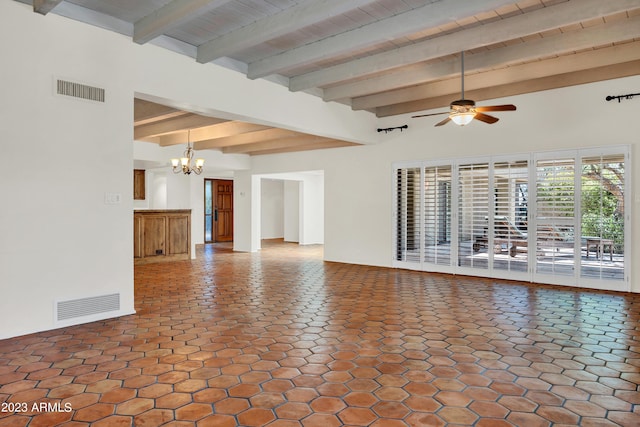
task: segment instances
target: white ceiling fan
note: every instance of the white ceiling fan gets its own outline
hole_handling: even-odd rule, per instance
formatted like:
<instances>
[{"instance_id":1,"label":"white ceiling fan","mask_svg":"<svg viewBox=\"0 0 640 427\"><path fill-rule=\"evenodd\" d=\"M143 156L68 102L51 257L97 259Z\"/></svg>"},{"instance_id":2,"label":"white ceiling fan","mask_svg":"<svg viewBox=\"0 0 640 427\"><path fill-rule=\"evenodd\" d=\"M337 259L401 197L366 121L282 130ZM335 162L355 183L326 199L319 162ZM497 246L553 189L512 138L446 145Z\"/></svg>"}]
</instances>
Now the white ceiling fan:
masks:
<instances>
[{"instance_id":1,"label":"white ceiling fan","mask_svg":"<svg viewBox=\"0 0 640 427\"><path fill-rule=\"evenodd\" d=\"M448 117L434 125L441 126L451 121L461 126L468 124L474 119L490 124L497 122L499 118L483 113L487 112L506 111L512 111L516 110L516 106L512 104L489 106L476 106L475 101L464 98L464 50L461 54L461 99L451 102L449 112L443 112L411 116L414 118L448 114Z\"/></svg>"}]
</instances>

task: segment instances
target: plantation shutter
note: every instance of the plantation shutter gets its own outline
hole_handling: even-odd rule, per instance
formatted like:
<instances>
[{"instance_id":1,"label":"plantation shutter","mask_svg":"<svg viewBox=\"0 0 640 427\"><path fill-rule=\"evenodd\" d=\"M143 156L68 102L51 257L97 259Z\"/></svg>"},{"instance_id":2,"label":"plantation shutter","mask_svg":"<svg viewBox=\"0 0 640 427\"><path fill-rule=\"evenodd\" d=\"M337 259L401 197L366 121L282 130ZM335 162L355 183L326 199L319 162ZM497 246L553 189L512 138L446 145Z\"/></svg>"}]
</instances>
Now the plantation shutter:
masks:
<instances>
[{"instance_id":1,"label":"plantation shutter","mask_svg":"<svg viewBox=\"0 0 640 427\"><path fill-rule=\"evenodd\" d=\"M575 234L575 204L576 200L575 187L575 158L570 158L560 159L538 160L536 164L536 234L537 256L536 273L558 276L575 276L574 238Z\"/></svg>"},{"instance_id":2,"label":"plantation shutter","mask_svg":"<svg viewBox=\"0 0 640 427\"><path fill-rule=\"evenodd\" d=\"M629 146L612 147L512 155L489 156L473 159L401 162L393 165L394 194L393 219L393 265L399 268L529 281L623 291L630 289L630 221L634 204L629 203L628 181Z\"/></svg>"},{"instance_id":3,"label":"plantation shutter","mask_svg":"<svg viewBox=\"0 0 640 427\"><path fill-rule=\"evenodd\" d=\"M421 220L421 168L417 167L409 168L397 168L396 173L396 244L395 257L396 261L420 264L421 260L420 247L421 249L421 232L420 228Z\"/></svg>"},{"instance_id":4,"label":"plantation shutter","mask_svg":"<svg viewBox=\"0 0 640 427\"><path fill-rule=\"evenodd\" d=\"M489 163L461 164L458 170L458 223L458 265L471 268L488 269L488 258L487 254L488 242L489 190Z\"/></svg>"},{"instance_id":5,"label":"plantation shutter","mask_svg":"<svg viewBox=\"0 0 640 427\"><path fill-rule=\"evenodd\" d=\"M451 208L452 204L451 181L451 165L442 166L426 167L424 173L424 261L432 264L451 265L451 246L452 228Z\"/></svg>"},{"instance_id":6,"label":"plantation shutter","mask_svg":"<svg viewBox=\"0 0 640 427\"><path fill-rule=\"evenodd\" d=\"M584 156L581 160L581 182L582 186L580 211L581 215L581 233L584 244L584 256L581 263L581 277L589 278L623 280L623 275L614 273L624 266L625 261L624 252L624 234L625 212L624 194L625 174L625 159L623 154L617 155Z\"/></svg>"},{"instance_id":7,"label":"plantation shutter","mask_svg":"<svg viewBox=\"0 0 640 427\"><path fill-rule=\"evenodd\" d=\"M494 238L493 251L493 268L499 270L527 272L528 268L528 175L528 163L525 159L521 161L497 162L493 164L493 220L494 224L493 231Z\"/></svg>"}]
</instances>

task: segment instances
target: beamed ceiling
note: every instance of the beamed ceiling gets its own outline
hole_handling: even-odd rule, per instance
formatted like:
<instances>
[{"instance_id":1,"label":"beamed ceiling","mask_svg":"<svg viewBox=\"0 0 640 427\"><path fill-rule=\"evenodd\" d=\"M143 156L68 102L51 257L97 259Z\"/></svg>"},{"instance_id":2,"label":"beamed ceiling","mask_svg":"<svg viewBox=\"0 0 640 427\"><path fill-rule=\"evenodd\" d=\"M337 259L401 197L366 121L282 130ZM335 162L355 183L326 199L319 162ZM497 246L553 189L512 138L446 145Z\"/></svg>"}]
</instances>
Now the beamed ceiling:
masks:
<instances>
[{"instance_id":1,"label":"beamed ceiling","mask_svg":"<svg viewBox=\"0 0 640 427\"><path fill-rule=\"evenodd\" d=\"M288 152L341 147L358 144L277 128L244 122L220 119L179 110L163 105L136 98L134 102L134 140L152 142L164 146L176 145L191 142L196 150L212 149L231 154L243 154L254 155L284 153Z\"/></svg>"},{"instance_id":2,"label":"beamed ceiling","mask_svg":"<svg viewBox=\"0 0 640 427\"><path fill-rule=\"evenodd\" d=\"M465 98L480 101L640 74L640 0L473 0L134 0L18 0L31 4L39 14L55 13L126 34L137 44L154 43L191 56L199 63L213 62L245 74L248 79L266 78L284 84L291 91L305 91L328 101L349 104L353 110L366 110L382 117L447 107L451 101L460 98L460 52L465 51ZM230 153L258 154L350 145L344 142L246 123L200 116L136 99L136 138L166 145L185 143L188 128L197 149L211 148Z\"/></svg>"}]
</instances>

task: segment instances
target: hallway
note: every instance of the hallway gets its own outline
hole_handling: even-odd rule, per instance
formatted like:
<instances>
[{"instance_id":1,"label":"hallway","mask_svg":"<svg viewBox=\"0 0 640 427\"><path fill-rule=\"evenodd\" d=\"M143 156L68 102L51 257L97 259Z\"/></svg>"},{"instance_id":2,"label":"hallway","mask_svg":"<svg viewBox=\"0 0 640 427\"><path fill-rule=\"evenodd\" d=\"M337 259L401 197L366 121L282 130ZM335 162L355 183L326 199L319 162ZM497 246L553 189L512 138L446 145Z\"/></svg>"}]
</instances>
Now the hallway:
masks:
<instances>
[{"instance_id":1,"label":"hallway","mask_svg":"<svg viewBox=\"0 0 640 427\"><path fill-rule=\"evenodd\" d=\"M136 315L0 341L0 426L51 426L65 423L70 426L258 426L285 427L474 425L479 427L572 425L589 426L640 426L640 295L613 293L343 264L322 261L322 246L303 246L266 240L260 253L234 253L229 244L199 246L196 260L135 266ZM33 402L58 404L59 412L33 411ZM24 405L27 413L6 412Z\"/></svg>"}]
</instances>

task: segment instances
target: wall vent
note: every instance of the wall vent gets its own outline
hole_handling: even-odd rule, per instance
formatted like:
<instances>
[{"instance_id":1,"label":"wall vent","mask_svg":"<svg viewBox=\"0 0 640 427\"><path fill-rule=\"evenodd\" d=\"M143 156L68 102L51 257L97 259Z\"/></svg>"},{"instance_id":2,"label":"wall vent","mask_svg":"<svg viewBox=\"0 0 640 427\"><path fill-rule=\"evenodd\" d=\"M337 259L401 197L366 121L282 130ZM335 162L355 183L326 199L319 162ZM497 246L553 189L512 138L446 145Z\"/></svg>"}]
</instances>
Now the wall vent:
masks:
<instances>
[{"instance_id":1,"label":"wall vent","mask_svg":"<svg viewBox=\"0 0 640 427\"><path fill-rule=\"evenodd\" d=\"M56 321L64 321L80 317L95 315L97 314L120 310L120 293L111 294L64 301L57 301L56 306Z\"/></svg>"},{"instance_id":2,"label":"wall vent","mask_svg":"<svg viewBox=\"0 0 640 427\"><path fill-rule=\"evenodd\" d=\"M56 82L56 86L57 94L69 96L99 102L105 102L105 89L68 81L58 79Z\"/></svg>"}]
</instances>

